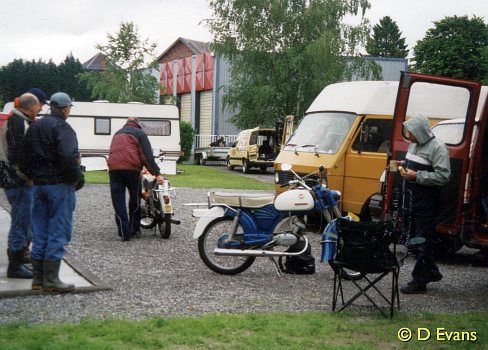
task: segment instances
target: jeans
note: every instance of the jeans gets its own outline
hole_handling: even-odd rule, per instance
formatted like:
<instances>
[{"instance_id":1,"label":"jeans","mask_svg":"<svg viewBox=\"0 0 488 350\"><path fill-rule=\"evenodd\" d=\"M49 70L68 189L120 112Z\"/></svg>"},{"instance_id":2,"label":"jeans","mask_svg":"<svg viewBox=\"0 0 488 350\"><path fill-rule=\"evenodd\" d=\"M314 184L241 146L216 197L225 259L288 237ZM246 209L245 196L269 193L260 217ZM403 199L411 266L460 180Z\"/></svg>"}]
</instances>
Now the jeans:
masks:
<instances>
[{"instance_id":1,"label":"jeans","mask_svg":"<svg viewBox=\"0 0 488 350\"><path fill-rule=\"evenodd\" d=\"M62 259L66 251L65 246L70 242L72 235L72 218L76 203L75 188L72 184L60 183L62 184L34 186L34 203L32 219L33 219L33 244L31 254L32 259L55 261Z\"/></svg>"},{"instance_id":2,"label":"jeans","mask_svg":"<svg viewBox=\"0 0 488 350\"><path fill-rule=\"evenodd\" d=\"M431 282L433 276L440 273L434 259L433 246L433 236L435 233L435 227L436 221L434 217L426 217L411 215L404 215L403 220L404 218L403 226L404 230L409 230L410 238L419 237L425 238L425 241L415 249L417 259L412 274L413 280L419 284L424 286Z\"/></svg>"},{"instance_id":3,"label":"jeans","mask_svg":"<svg viewBox=\"0 0 488 350\"><path fill-rule=\"evenodd\" d=\"M109 172L111 193L112 201L115 212L115 218L118 229L119 236L127 239L131 237L132 234L140 230L140 199L141 187L140 172L133 170L115 170ZM125 192L127 187L129 194L129 216L127 212Z\"/></svg>"},{"instance_id":4,"label":"jeans","mask_svg":"<svg viewBox=\"0 0 488 350\"><path fill-rule=\"evenodd\" d=\"M8 238L8 249L11 251L17 251L26 247L26 242L32 239L31 217L33 204L33 186L24 185L12 188L5 189L6 196L11 206L11 223Z\"/></svg>"}]
</instances>

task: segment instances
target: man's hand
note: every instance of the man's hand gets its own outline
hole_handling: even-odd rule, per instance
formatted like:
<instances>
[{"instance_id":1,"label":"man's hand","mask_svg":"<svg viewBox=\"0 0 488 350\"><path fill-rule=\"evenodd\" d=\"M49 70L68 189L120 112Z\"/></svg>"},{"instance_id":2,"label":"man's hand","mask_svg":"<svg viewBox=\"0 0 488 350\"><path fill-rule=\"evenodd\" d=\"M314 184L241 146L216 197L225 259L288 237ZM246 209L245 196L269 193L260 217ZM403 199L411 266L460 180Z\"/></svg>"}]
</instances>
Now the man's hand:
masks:
<instances>
[{"instance_id":1,"label":"man's hand","mask_svg":"<svg viewBox=\"0 0 488 350\"><path fill-rule=\"evenodd\" d=\"M156 180L158 184L162 184L164 180L164 177L161 175L157 175Z\"/></svg>"},{"instance_id":2,"label":"man's hand","mask_svg":"<svg viewBox=\"0 0 488 350\"><path fill-rule=\"evenodd\" d=\"M400 170L400 175L408 180L413 181L415 181L417 176L417 172L407 168L407 169L402 168L402 170Z\"/></svg>"}]
</instances>

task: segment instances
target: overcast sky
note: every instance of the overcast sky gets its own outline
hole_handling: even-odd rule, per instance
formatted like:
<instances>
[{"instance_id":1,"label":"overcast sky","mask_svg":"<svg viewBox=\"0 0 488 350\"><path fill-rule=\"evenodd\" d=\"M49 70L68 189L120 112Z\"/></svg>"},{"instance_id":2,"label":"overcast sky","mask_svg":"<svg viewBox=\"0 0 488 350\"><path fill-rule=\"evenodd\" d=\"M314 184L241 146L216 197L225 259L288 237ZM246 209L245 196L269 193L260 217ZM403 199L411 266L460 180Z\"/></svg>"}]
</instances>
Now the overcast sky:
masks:
<instances>
[{"instance_id":1,"label":"overcast sky","mask_svg":"<svg viewBox=\"0 0 488 350\"><path fill-rule=\"evenodd\" d=\"M97 53L95 43L106 44L107 33L115 34L118 30L121 21L133 21L138 27L141 40L148 38L150 42L157 42L160 54L179 37L208 42L212 39L208 29L200 22L211 15L207 0L85 0L80 1L40 0L0 0L0 67L16 59L33 60L41 59L46 62L51 59L57 64L63 61L66 56L71 53L83 63ZM397 23L410 51L418 40L422 39L428 29L434 27L433 21L438 21L447 16L462 15L483 17L488 24L488 0L370 0L372 7L366 14L372 25L377 24L382 17L388 15Z\"/></svg>"}]
</instances>

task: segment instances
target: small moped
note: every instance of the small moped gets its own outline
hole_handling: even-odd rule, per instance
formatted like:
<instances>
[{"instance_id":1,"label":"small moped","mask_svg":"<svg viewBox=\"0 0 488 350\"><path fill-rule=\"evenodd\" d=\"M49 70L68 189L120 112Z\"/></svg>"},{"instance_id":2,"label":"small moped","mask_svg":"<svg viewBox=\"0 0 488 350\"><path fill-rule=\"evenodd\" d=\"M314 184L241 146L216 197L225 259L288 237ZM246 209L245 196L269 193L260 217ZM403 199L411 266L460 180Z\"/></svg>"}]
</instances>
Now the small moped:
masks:
<instances>
[{"instance_id":1,"label":"small moped","mask_svg":"<svg viewBox=\"0 0 488 350\"><path fill-rule=\"evenodd\" d=\"M193 216L199 218L195 228L193 237L198 240L198 248L199 254L205 265L215 272L228 275L233 275L243 272L251 266L257 257L269 257L277 273L281 276L281 271L278 264L274 258L299 255L305 252L309 246L309 242L305 234L305 215L320 212L328 223L332 222L334 217L341 217L341 213L338 207L340 192L328 189L326 185L327 170L322 166L316 171L302 178L292 170L290 164L282 164L281 169L285 171L293 171L294 179L282 185L290 188L286 191L278 195L233 194L212 192L208 193L208 203L190 203L186 205L206 205L205 209L198 208L193 210ZM306 184L306 179L316 173L320 173L315 185L311 187ZM288 248L298 243L302 241L303 249L299 251L288 251Z\"/></svg>"},{"instance_id":2,"label":"small moped","mask_svg":"<svg viewBox=\"0 0 488 350\"><path fill-rule=\"evenodd\" d=\"M176 198L176 191L171 186L170 182L165 176L162 184L158 184L155 176L152 175L144 168L141 173L142 190L140 210L141 212L140 227L147 229L152 229L157 225L160 234L163 239L168 239L171 234L171 224L179 225L180 221L173 218L174 214L174 207L171 202L171 198ZM164 153L160 153L158 157L163 160Z\"/></svg>"}]
</instances>

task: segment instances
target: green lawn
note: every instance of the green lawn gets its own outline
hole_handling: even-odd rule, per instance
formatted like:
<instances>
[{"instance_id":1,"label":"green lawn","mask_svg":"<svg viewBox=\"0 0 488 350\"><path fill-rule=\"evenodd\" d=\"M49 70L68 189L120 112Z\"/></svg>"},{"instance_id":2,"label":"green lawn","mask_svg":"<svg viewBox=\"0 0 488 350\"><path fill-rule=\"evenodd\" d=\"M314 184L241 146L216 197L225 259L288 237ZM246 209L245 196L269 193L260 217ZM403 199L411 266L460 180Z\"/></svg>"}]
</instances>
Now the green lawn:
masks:
<instances>
[{"instance_id":1,"label":"green lawn","mask_svg":"<svg viewBox=\"0 0 488 350\"><path fill-rule=\"evenodd\" d=\"M376 312L365 318L351 313L311 313L297 314L293 313L229 315L223 314L198 317L160 318L137 322L111 319L90 320L77 324L58 323L37 325L18 323L0 327L0 349L196 349L301 349L446 349L450 348L469 349L488 349L487 323L488 311L459 314L444 314L440 315L428 314L408 316L399 312L392 321L385 319ZM412 340L405 342L399 339L400 330L405 328L412 330Z\"/></svg>"},{"instance_id":2,"label":"green lawn","mask_svg":"<svg viewBox=\"0 0 488 350\"><path fill-rule=\"evenodd\" d=\"M274 190L274 184L266 183L242 176L236 170L235 174L204 166L189 165L183 164L178 164L177 168L183 172L173 175L166 176L174 187L207 188L237 189L262 190ZM86 183L109 183L108 171L92 171L90 172L85 172L85 179Z\"/></svg>"}]
</instances>

